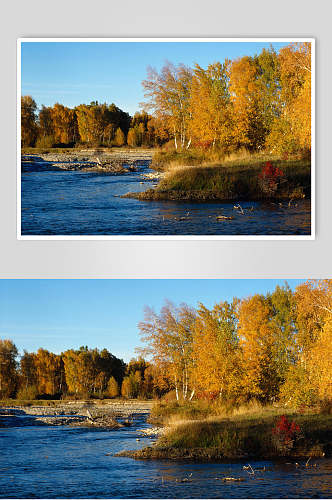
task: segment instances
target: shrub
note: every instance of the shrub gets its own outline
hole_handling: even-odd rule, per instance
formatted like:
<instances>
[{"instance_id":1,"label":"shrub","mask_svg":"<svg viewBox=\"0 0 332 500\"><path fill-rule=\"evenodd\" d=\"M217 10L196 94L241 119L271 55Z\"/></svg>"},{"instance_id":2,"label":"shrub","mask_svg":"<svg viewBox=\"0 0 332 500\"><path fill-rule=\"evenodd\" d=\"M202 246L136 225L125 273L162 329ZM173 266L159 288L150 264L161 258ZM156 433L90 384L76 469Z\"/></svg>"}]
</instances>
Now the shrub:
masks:
<instances>
[{"instance_id":1,"label":"shrub","mask_svg":"<svg viewBox=\"0 0 332 500\"><path fill-rule=\"evenodd\" d=\"M49 136L38 137L37 141L35 146L38 148L52 148L55 144L55 140L53 136L51 135L47 135Z\"/></svg>"},{"instance_id":2,"label":"shrub","mask_svg":"<svg viewBox=\"0 0 332 500\"><path fill-rule=\"evenodd\" d=\"M267 161L263 166L258 176L260 189L266 194L273 195L277 190L280 183L284 180L284 174L282 170L275 166L273 166L271 162Z\"/></svg>"},{"instance_id":3,"label":"shrub","mask_svg":"<svg viewBox=\"0 0 332 500\"><path fill-rule=\"evenodd\" d=\"M301 437L301 430L299 425L294 422L289 421L285 415L282 415L277 422L275 426L272 430L272 432L276 449L281 452L284 453L290 452L294 446L295 442Z\"/></svg>"},{"instance_id":4,"label":"shrub","mask_svg":"<svg viewBox=\"0 0 332 500\"><path fill-rule=\"evenodd\" d=\"M38 391L36 387L37 386L32 385L32 386L23 387L19 389L17 393L16 398L20 400L32 400L37 399Z\"/></svg>"}]
</instances>

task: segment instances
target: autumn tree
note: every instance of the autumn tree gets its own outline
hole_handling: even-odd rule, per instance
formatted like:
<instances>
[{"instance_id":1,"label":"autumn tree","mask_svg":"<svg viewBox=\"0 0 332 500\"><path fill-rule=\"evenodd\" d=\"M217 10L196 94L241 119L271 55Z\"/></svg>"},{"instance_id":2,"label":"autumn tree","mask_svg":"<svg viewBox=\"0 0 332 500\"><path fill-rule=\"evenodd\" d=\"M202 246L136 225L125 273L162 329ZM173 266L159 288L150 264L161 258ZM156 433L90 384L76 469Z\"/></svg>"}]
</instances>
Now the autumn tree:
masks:
<instances>
[{"instance_id":1,"label":"autumn tree","mask_svg":"<svg viewBox=\"0 0 332 500\"><path fill-rule=\"evenodd\" d=\"M39 136L45 137L54 135L54 130L52 116L51 108L43 105L40 111L39 112L38 118L39 132Z\"/></svg>"},{"instance_id":2,"label":"autumn tree","mask_svg":"<svg viewBox=\"0 0 332 500\"><path fill-rule=\"evenodd\" d=\"M267 294L266 298L271 309L271 318L270 322L273 334L272 351L273 358L279 382L279 385L284 382L289 367L293 364L296 359L297 354L296 341L297 330L296 325L296 307L294 295L288 284L286 282L284 286L277 286L273 292Z\"/></svg>"},{"instance_id":3,"label":"autumn tree","mask_svg":"<svg viewBox=\"0 0 332 500\"><path fill-rule=\"evenodd\" d=\"M17 349L15 345L11 340L7 339L1 340L0 338L0 398L7 398L13 396L16 389L17 381L17 363L16 358L18 354Z\"/></svg>"},{"instance_id":4,"label":"autumn tree","mask_svg":"<svg viewBox=\"0 0 332 500\"><path fill-rule=\"evenodd\" d=\"M278 61L280 69L280 84L281 88L280 99L280 107L281 111L280 116L275 119L267 143L271 150L280 151L286 151L291 153L300 149L305 150L311 150L311 42L303 42L301 43L293 43L281 49L278 56Z\"/></svg>"},{"instance_id":5,"label":"autumn tree","mask_svg":"<svg viewBox=\"0 0 332 500\"><path fill-rule=\"evenodd\" d=\"M259 71L254 59L251 57L246 56L232 61L230 72L230 81L229 85L230 89L232 104L234 129L233 130L234 143L237 147L244 146L251 150L255 150L263 146L265 138L260 87L257 80Z\"/></svg>"},{"instance_id":6,"label":"autumn tree","mask_svg":"<svg viewBox=\"0 0 332 500\"><path fill-rule=\"evenodd\" d=\"M190 108L191 112L190 127L194 143L200 145L201 144L214 147L217 143L225 152L232 142L232 136L230 92L228 87L229 73L229 66L230 62L227 59L224 64L218 63L210 64L206 70L196 64L193 73L190 91Z\"/></svg>"},{"instance_id":7,"label":"autumn tree","mask_svg":"<svg viewBox=\"0 0 332 500\"><path fill-rule=\"evenodd\" d=\"M110 142L113 138L114 132L114 128L110 122L110 113L106 104L101 105L97 102L93 102L88 105L82 104L76 107L76 112L79 132L82 142L89 142L101 144L106 141Z\"/></svg>"},{"instance_id":8,"label":"autumn tree","mask_svg":"<svg viewBox=\"0 0 332 500\"><path fill-rule=\"evenodd\" d=\"M131 359L126 368L125 376L130 378L130 383L126 382L128 388L130 385L130 389L132 396L130 397L136 397L147 398L151 397L154 389L153 370L154 369L150 369L150 363L141 357Z\"/></svg>"},{"instance_id":9,"label":"autumn tree","mask_svg":"<svg viewBox=\"0 0 332 500\"><path fill-rule=\"evenodd\" d=\"M142 83L147 101L141 105L148 111L152 111L155 116L163 121L169 133L174 138L174 144L176 149L182 149L189 146L191 141L189 129L189 122L191 113L189 103L192 74L192 70L181 63L177 67L169 62L163 66L159 74L155 69L149 67L147 78Z\"/></svg>"},{"instance_id":10,"label":"autumn tree","mask_svg":"<svg viewBox=\"0 0 332 500\"><path fill-rule=\"evenodd\" d=\"M22 146L33 146L35 142L37 135L37 129L36 116L37 106L35 100L30 96L21 96L21 138Z\"/></svg>"},{"instance_id":11,"label":"autumn tree","mask_svg":"<svg viewBox=\"0 0 332 500\"><path fill-rule=\"evenodd\" d=\"M329 315L331 316L327 319L323 329L320 333L314 345L308 354L307 367L310 383L314 386L317 391L317 394L320 400L332 401L332 365L331 361L332 357L332 314Z\"/></svg>"},{"instance_id":12,"label":"autumn tree","mask_svg":"<svg viewBox=\"0 0 332 500\"><path fill-rule=\"evenodd\" d=\"M124 377L121 388L121 395L129 399L137 398L137 397L139 393L139 380L137 380L137 378L133 372L129 375Z\"/></svg>"},{"instance_id":13,"label":"autumn tree","mask_svg":"<svg viewBox=\"0 0 332 500\"><path fill-rule=\"evenodd\" d=\"M296 322L298 331L297 338L298 357L305 359L306 354L314 344L324 327L326 321L332 311L332 280L310 280L298 286L295 292L294 297L296 305Z\"/></svg>"},{"instance_id":14,"label":"autumn tree","mask_svg":"<svg viewBox=\"0 0 332 500\"><path fill-rule=\"evenodd\" d=\"M190 399L193 395L194 388L191 385L192 357L192 344L194 323L196 314L194 310L184 303L178 307L174 306L171 302L166 302L160 311L159 315L150 308L145 308L145 318L139 325L140 332L142 339L148 346L142 352L150 357L152 361L164 375L165 378L169 378L175 390L177 400L182 399Z\"/></svg>"},{"instance_id":15,"label":"autumn tree","mask_svg":"<svg viewBox=\"0 0 332 500\"><path fill-rule=\"evenodd\" d=\"M237 321L235 312L236 300L234 303L222 302L214 306L212 310L207 309L202 303L198 308L194 331L193 348L193 355L194 363L193 376L198 392L217 394L219 398L227 399L239 393L241 384L237 330Z\"/></svg>"},{"instance_id":16,"label":"autumn tree","mask_svg":"<svg viewBox=\"0 0 332 500\"><path fill-rule=\"evenodd\" d=\"M120 127L116 130L114 141L114 143L115 145L120 147L124 145L125 143L125 136L123 132Z\"/></svg>"},{"instance_id":17,"label":"autumn tree","mask_svg":"<svg viewBox=\"0 0 332 500\"><path fill-rule=\"evenodd\" d=\"M296 324L297 328L296 343L296 360L290 367L284 384L281 390L281 396L283 400L296 406L313 404L320 399L332 400L332 389L331 385L332 375L329 361L332 347L331 339L332 329L332 280L310 280L297 287L294 296L296 308Z\"/></svg>"},{"instance_id":18,"label":"autumn tree","mask_svg":"<svg viewBox=\"0 0 332 500\"><path fill-rule=\"evenodd\" d=\"M136 128L130 128L128 132L127 139L127 143L129 146L134 147L139 146L139 143L138 132Z\"/></svg>"},{"instance_id":19,"label":"autumn tree","mask_svg":"<svg viewBox=\"0 0 332 500\"><path fill-rule=\"evenodd\" d=\"M114 398L118 396L119 396L120 392L119 390L119 386L116 380L112 375L109 379L107 386L107 393L109 397Z\"/></svg>"},{"instance_id":20,"label":"autumn tree","mask_svg":"<svg viewBox=\"0 0 332 500\"><path fill-rule=\"evenodd\" d=\"M269 49L263 48L262 52L255 56L254 60L257 70L256 76L257 82L257 87L260 95L259 99L260 103L259 111L260 109L261 128L260 132L263 136L260 142L260 146L264 145L267 135L270 133L274 120L280 116L281 110L280 93L281 89L280 76L280 65L278 55L274 49L271 46Z\"/></svg>"},{"instance_id":21,"label":"autumn tree","mask_svg":"<svg viewBox=\"0 0 332 500\"><path fill-rule=\"evenodd\" d=\"M34 363L36 371L37 385L38 394L54 396L62 392L63 375L62 362L60 356L52 353L45 349L39 348L34 359Z\"/></svg>"},{"instance_id":22,"label":"autumn tree","mask_svg":"<svg viewBox=\"0 0 332 500\"><path fill-rule=\"evenodd\" d=\"M277 364L274 354L274 334L271 322L272 311L269 303L263 295L256 295L242 300L239 306L238 317L238 331L242 350L243 368L243 381L244 391L248 397L256 397L266 401L276 397L280 383Z\"/></svg>"},{"instance_id":23,"label":"autumn tree","mask_svg":"<svg viewBox=\"0 0 332 500\"><path fill-rule=\"evenodd\" d=\"M24 350L24 352L20 359L19 368L19 390L18 395L19 399L34 399L38 394L38 390L37 373L35 361L36 355L35 353L30 353Z\"/></svg>"},{"instance_id":24,"label":"autumn tree","mask_svg":"<svg viewBox=\"0 0 332 500\"><path fill-rule=\"evenodd\" d=\"M61 144L67 144L74 143L77 138L76 135L76 114L74 110L64 106L58 103L56 103L50 110L51 114L54 133L54 139L56 143Z\"/></svg>"},{"instance_id":25,"label":"autumn tree","mask_svg":"<svg viewBox=\"0 0 332 500\"><path fill-rule=\"evenodd\" d=\"M86 346L82 346L79 350L70 350L66 351L62 354L64 365L67 386L70 393L86 395L101 395L107 388L109 379L113 376L119 385L121 382L124 370L124 365L122 360L120 360L106 350L90 349Z\"/></svg>"}]
</instances>

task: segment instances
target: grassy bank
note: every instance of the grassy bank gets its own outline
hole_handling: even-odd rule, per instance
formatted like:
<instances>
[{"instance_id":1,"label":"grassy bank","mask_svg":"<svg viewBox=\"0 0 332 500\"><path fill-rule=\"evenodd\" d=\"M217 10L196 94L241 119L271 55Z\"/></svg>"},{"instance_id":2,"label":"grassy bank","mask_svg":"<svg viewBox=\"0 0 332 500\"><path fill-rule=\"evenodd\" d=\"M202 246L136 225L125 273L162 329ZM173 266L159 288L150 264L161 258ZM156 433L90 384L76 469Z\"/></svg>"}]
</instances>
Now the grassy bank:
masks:
<instances>
[{"instance_id":1,"label":"grassy bank","mask_svg":"<svg viewBox=\"0 0 332 500\"><path fill-rule=\"evenodd\" d=\"M155 189L150 189L142 193L131 194L133 197L143 200L195 200L199 201L212 200L228 201L235 200L294 199L306 197L310 198L310 182L311 168L310 159L295 158L284 160L277 156L262 154L246 154L230 155L222 160L207 159L202 153L185 152L181 153L164 153L160 152L153 155L152 168L166 173L163 178ZM278 179L276 188L268 191L262 189L261 173L263 166L268 160L274 167L280 169L283 175Z\"/></svg>"},{"instance_id":2,"label":"grassy bank","mask_svg":"<svg viewBox=\"0 0 332 500\"><path fill-rule=\"evenodd\" d=\"M173 405L161 407L155 407L152 412L152 419L167 426L165 432L155 446L132 452L125 452L124 455L139 459L154 458L170 458L202 460L220 460L256 458L263 459L282 457L315 457L330 456L332 451L332 415L308 413L299 414L291 410L286 411L282 408L268 407L256 407L238 408L232 411L226 408L212 408L209 413L207 406L194 405ZM286 416L289 421L298 424L300 431L286 449L273 432L282 414Z\"/></svg>"}]
</instances>

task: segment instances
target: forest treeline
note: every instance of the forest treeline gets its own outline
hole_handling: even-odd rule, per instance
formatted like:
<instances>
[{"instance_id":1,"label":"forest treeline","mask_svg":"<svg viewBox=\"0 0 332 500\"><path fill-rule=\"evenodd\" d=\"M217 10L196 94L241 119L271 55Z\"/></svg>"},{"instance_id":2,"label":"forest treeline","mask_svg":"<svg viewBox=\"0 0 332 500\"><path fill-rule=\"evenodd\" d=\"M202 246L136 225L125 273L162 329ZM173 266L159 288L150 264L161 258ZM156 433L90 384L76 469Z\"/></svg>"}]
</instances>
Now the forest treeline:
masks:
<instances>
[{"instance_id":1,"label":"forest treeline","mask_svg":"<svg viewBox=\"0 0 332 500\"><path fill-rule=\"evenodd\" d=\"M128 398L147 398L157 396L159 390L154 388L152 381L153 377L150 364L141 359L133 359L127 364L112 354L106 349L90 349L85 345L76 350L70 349L58 355L40 347L36 353L24 351L23 355L19 356L15 344L10 340L0 340L0 398L16 397L20 399L31 399L42 398L55 399L67 396L77 398L113 398L121 395Z\"/></svg>"},{"instance_id":2,"label":"forest treeline","mask_svg":"<svg viewBox=\"0 0 332 500\"><path fill-rule=\"evenodd\" d=\"M167 302L158 314L151 309L146 309L144 321L140 325L142 339L146 344L145 354L150 356L155 368L156 377L154 383L165 390L174 389L177 400L188 400L195 398L217 399L231 404L242 403L255 399L265 403L281 400L293 407L315 404L332 398L332 280L307 281L292 291L286 284L265 295L257 294L241 300L234 298L232 302L222 301L210 309L200 303L197 309L182 303L179 307Z\"/></svg>"},{"instance_id":3,"label":"forest treeline","mask_svg":"<svg viewBox=\"0 0 332 500\"><path fill-rule=\"evenodd\" d=\"M145 347L139 350L140 356L126 364L107 351L82 347L78 350L70 350L58 355L41 348L35 353L24 352L18 362L18 351L11 340L0 340L0 398L15 397L22 399L32 399L36 397L106 397L149 398L172 394L179 400L205 399L210 400L216 399L233 404L242 403L255 399L265 403L281 400L292 407L309 406L332 398L332 280L306 281L293 291L286 284L265 295L257 294L240 300L236 298L229 302L221 301L211 308L199 304L197 309L182 303L179 307L167 301L158 314L148 307L139 328Z\"/></svg>"},{"instance_id":4,"label":"forest treeline","mask_svg":"<svg viewBox=\"0 0 332 500\"><path fill-rule=\"evenodd\" d=\"M37 116L37 105L31 96L22 96L22 146L49 147L62 144L71 145L84 143L92 145L121 146L127 144L131 146L158 146L169 144L177 150L185 150L193 147L205 150L217 149L225 154L244 147L253 152L264 149L276 153L308 152L311 148L311 42L289 44L277 52L271 47L252 57L246 56L233 60L212 63L205 69L196 64L191 68L181 64L176 66L167 62L159 73L149 67L147 78L142 83L145 93L145 101L142 105L143 111L132 118L113 104L109 105L93 102L88 105L82 104L72 109L57 103L52 107L43 106Z\"/></svg>"}]
</instances>

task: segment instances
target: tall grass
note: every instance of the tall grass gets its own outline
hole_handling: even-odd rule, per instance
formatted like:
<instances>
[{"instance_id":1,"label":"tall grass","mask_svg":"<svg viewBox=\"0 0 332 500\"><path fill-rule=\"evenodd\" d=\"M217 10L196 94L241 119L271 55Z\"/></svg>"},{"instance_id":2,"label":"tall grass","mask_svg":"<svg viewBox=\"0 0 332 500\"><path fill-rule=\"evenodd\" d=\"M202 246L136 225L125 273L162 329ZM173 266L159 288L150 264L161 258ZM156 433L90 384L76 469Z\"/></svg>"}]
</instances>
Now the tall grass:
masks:
<instances>
[{"instance_id":1,"label":"tall grass","mask_svg":"<svg viewBox=\"0 0 332 500\"><path fill-rule=\"evenodd\" d=\"M161 450L192 450L193 458L197 450L206 450L207 455L211 454L215 456L229 457L258 456L264 457L275 456L281 453L276 447L272 430L280 416L286 413L289 419L298 423L301 429L301 437L295 444L290 454L301 456L320 456L331 451L331 433L332 416L311 413L301 414L272 405L264 406L255 400L245 405L231 408L219 403L210 404L199 402L193 402L191 411L189 410L190 404L159 404L153 409L153 413L167 425L165 434L158 440L157 448Z\"/></svg>"},{"instance_id":2,"label":"tall grass","mask_svg":"<svg viewBox=\"0 0 332 500\"><path fill-rule=\"evenodd\" d=\"M273 160L273 165L281 169L284 174L284 182L279 185L277 190L272 197L279 198L299 198L310 195L310 159L298 159L282 160L279 156L272 157L263 153L252 155L245 151L229 155L221 162L208 161L200 154L186 153L158 153L158 158L163 157L165 174L153 194L164 196L168 193L172 196L184 197L191 193L193 198L234 200L239 199L263 199L269 196L261 190L259 183L259 175L264 164L268 160Z\"/></svg>"}]
</instances>

